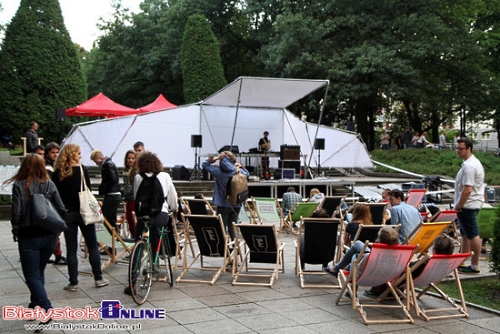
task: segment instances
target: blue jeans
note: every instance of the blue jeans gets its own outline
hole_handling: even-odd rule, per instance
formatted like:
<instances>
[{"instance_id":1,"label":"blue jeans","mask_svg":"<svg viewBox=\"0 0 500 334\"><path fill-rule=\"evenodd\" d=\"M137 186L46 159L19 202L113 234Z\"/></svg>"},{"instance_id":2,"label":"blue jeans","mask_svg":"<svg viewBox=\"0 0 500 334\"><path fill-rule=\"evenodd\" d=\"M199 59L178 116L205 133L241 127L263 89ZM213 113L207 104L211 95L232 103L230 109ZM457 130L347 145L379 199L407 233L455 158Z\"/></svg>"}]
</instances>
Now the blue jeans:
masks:
<instances>
[{"instance_id":1,"label":"blue jeans","mask_svg":"<svg viewBox=\"0 0 500 334\"><path fill-rule=\"evenodd\" d=\"M235 236L234 233L234 229L232 225L233 222L238 223L238 216L241 208L239 207L222 207L218 206L217 209L216 213L221 215L224 223L225 228L226 228L232 242L232 239L233 241Z\"/></svg>"},{"instance_id":2,"label":"blue jeans","mask_svg":"<svg viewBox=\"0 0 500 334\"><path fill-rule=\"evenodd\" d=\"M38 306L42 308L46 311L52 308L51 302L48 298L44 285L45 280L44 273L47 264L56 246L58 235L46 235L44 236L27 238L20 236L18 242L18 246L23 274L27 285L31 294L29 308L34 308Z\"/></svg>"},{"instance_id":3,"label":"blue jeans","mask_svg":"<svg viewBox=\"0 0 500 334\"><path fill-rule=\"evenodd\" d=\"M78 232L78 227L81 230L88 250L89 261L91 266L93 275L95 280L102 280L101 259L98 247L95 226L94 224L89 225L85 225L79 212L68 212L66 219L68 230L64 232L66 243L69 280L70 284L74 285L78 285L78 263L77 252L79 247Z\"/></svg>"},{"instance_id":4,"label":"blue jeans","mask_svg":"<svg viewBox=\"0 0 500 334\"><path fill-rule=\"evenodd\" d=\"M342 259L341 260L341 261L334 266L335 271L339 271L343 269L349 264L352 264L356 260L357 256L361 251L364 245L364 243L358 240L353 243L353 244ZM365 250L365 254L370 252L370 248L368 246Z\"/></svg>"},{"instance_id":5,"label":"blue jeans","mask_svg":"<svg viewBox=\"0 0 500 334\"><path fill-rule=\"evenodd\" d=\"M116 227L117 215L118 208L121 203L121 195L117 194L115 195L104 195L102 208L102 212L105 218L107 219L111 226Z\"/></svg>"}]
</instances>

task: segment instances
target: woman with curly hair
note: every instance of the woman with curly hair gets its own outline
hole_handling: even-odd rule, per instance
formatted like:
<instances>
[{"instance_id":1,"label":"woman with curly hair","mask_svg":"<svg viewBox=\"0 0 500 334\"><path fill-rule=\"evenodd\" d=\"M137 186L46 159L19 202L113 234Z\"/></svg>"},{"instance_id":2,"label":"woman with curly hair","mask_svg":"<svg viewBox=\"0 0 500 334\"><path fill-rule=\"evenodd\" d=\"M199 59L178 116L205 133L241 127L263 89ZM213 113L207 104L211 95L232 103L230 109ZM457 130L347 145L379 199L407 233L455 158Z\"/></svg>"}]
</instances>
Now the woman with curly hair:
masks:
<instances>
[{"instance_id":1,"label":"woman with curly hair","mask_svg":"<svg viewBox=\"0 0 500 334\"><path fill-rule=\"evenodd\" d=\"M124 160L124 166L123 181L124 183L122 189L124 195L125 207L125 213L130 233L132 238L134 238L136 233L136 225L134 213L134 207L135 205L133 187L133 180L135 176L136 169L135 165L137 154L132 150L127 150Z\"/></svg>"},{"instance_id":2,"label":"woman with curly hair","mask_svg":"<svg viewBox=\"0 0 500 334\"><path fill-rule=\"evenodd\" d=\"M169 211L177 212L178 206L178 199L176 190L169 174L163 171L163 165L155 153L145 151L137 156L136 165L136 174L133 181L133 186L134 198L137 202L137 192L144 178L155 175L162 187L165 200L161 212L149 217L148 222L150 241L152 245L157 245L160 235L160 228L166 226L168 233L168 242L170 254L173 254L176 244L175 238L173 234L173 229L172 222L169 218ZM139 219L136 226L135 241L141 240L145 227L145 220ZM123 290L125 294L131 295L130 285ZM157 250L153 247L153 253Z\"/></svg>"},{"instance_id":3,"label":"woman with curly hair","mask_svg":"<svg viewBox=\"0 0 500 334\"><path fill-rule=\"evenodd\" d=\"M81 190L82 177L84 177L87 185L90 189L91 185L90 178L86 167L80 164L81 154L80 146L71 143L64 145L55 163L54 172L52 178L58 189L64 204L68 211L66 222L68 226L68 230L64 232L66 242L69 282L69 284L63 288L68 291L76 291L78 288L78 261L77 257L78 243L78 227L82 233L89 253L89 260L94 278L96 287L102 287L108 285L109 281L102 276L101 263L101 258L98 248L95 224L85 225L80 214L80 206L79 193Z\"/></svg>"},{"instance_id":4,"label":"woman with curly hair","mask_svg":"<svg viewBox=\"0 0 500 334\"><path fill-rule=\"evenodd\" d=\"M21 265L26 284L31 292L29 308L34 308L38 306L46 311L52 308L51 304L44 286L44 274L46 266L56 246L58 235L40 227L31 225L30 208L30 194L46 194L60 214L65 214L64 205L55 186L48 176L43 158L37 154L28 154L23 161L17 173L3 184L13 183L12 192L11 219L12 229L14 241L18 243Z\"/></svg>"}]
</instances>

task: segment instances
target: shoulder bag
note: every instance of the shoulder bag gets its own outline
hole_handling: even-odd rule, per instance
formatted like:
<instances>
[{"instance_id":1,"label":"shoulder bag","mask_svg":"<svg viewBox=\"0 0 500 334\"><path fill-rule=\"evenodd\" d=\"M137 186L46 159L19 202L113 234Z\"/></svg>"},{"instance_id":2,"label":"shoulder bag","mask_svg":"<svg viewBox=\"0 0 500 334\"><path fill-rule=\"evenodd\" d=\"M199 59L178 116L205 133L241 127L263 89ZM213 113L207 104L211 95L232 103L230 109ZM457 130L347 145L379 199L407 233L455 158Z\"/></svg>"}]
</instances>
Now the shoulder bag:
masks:
<instances>
[{"instance_id":1,"label":"shoulder bag","mask_svg":"<svg viewBox=\"0 0 500 334\"><path fill-rule=\"evenodd\" d=\"M82 167L80 164L81 178L81 191L79 192L80 208L80 213L85 224L88 225L98 223L104 223L104 218L100 206L98 202L93 194L86 184L84 172Z\"/></svg>"},{"instance_id":2,"label":"shoulder bag","mask_svg":"<svg viewBox=\"0 0 500 334\"><path fill-rule=\"evenodd\" d=\"M55 234L58 234L67 230L68 228L65 221L58 212L53 205L51 199L48 198L48 194L50 187L49 182L46 182L43 193L33 194L30 197L31 222L31 226L39 227L49 231Z\"/></svg>"}]
</instances>

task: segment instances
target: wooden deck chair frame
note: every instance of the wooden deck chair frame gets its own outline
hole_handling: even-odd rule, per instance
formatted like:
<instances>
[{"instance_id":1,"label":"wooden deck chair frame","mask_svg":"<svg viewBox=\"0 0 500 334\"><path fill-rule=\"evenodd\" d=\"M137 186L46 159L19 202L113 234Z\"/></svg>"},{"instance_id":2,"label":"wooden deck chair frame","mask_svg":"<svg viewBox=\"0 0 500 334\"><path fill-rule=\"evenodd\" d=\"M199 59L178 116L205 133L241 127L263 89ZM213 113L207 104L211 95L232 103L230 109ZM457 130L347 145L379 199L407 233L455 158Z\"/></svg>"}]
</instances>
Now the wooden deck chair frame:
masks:
<instances>
[{"instance_id":1,"label":"wooden deck chair frame","mask_svg":"<svg viewBox=\"0 0 500 334\"><path fill-rule=\"evenodd\" d=\"M457 210L442 210L444 211L439 210L430 218L430 222L451 222L450 226L446 232L446 234L454 240L456 244L460 246L461 242L459 235L459 231L457 219Z\"/></svg>"},{"instance_id":2,"label":"wooden deck chair frame","mask_svg":"<svg viewBox=\"0 0 500 334\"><path fill-rule=\"evenodd\" d=\"M105 270L110 265L119 263L128 264L129 261L121 258L132 253L133 246L135 241L130 239L122 238L116 230L111 225L105 217L104 222L101 230L96 231L97 240L99 252L104 253L107 258L101 256L101 270ZM88 251L85 245L85 251L84 260L88 259ZM91 272L81 271L84 274L91 274Z\"/></svg>"},{"instance_id":3,"label":"wooden deck chair frame","mask_svg":"<svg viewBox=\"0 0 500 334\"><path fill-rule=\"evenodd\" d=\"M417 209L424 197L426 192L426 189L410 189L407 196L405 200L406 204L416 207Z\"/></svg>"},{"instance_id":4,"label":"wooden deck chair frame","mask_svg":"<svg viewBox=\"0 0 500 334\"><path fill-rule=\"evenodd\" d=\"M318 207L320 203L314 202L300 202L295 205L293 209L289 211L284 223L287 229L287 234L289 229L292 233L296 234L299 233L294 231L293 226L295 222L299 222L303 218L309 218ZM281 232L281 227L280 230Z\"/></svg>"},{"instance_id":5,"label":"wooden deck chair frame","mask_svg":"<svg viewBox=\"0 0 500 334\"><path fill-rule=\"evenodd\" d=\"M403 245L390 246L385 244L374 243L370 245L372 251L366 256L360 256L353 262L351 271L346 274L343 270L339 271L339 280L341 284L341 290L337 299L336 304L348 302L351 304L353 309L357 309L366 325L372 324L389 323L414 323L406 304L402 301L400 296L396 291L391 282L403 275L406 281L409 272L407 270L408 264L415 252L417 246ZM380 319L374 320L368 319L365 308L401 310L405 318L403 319ZM358 286L378 286L385 283L388 288L378 299L359 299L355 292ZM398 304L381 304L385 297L391 291L397 303ZM364 259L366 263L362 272L358 276L358 264ZM343 298L344 293L347 289L351 297L350 299ZM360 254L363 254L370 243L366 242Z\"/></svg>"},{"instance_id":6,"label":"wooden deck chair frame","mask_svg":"<svg viewBox=\"0 0 500 334\"><path fill-rule=\"evenodd\" d=\"M281 230L283 218L282 218L280 205L276 198L259 197L255 197L251 197L252 200L254 211L256 218L256 222L262 224L266 222L273 222L271 223L279 222L280 224L279 230Z\"/></svg>"},{"instance_id":7,"label":"wooden deck chair frame","mask_svg":"<svg viewBox=\"0 0 500 334\"><path fill-rule=\"evenodd\" d=\"M252 208L249 204L249 200L251 203L250 199L244 202L243 202L238 216L238 220L243 224L248 223L253 224L257 224L257 220L255 211Z\"/></svg>"},{"instance_id":8,"label":"wooden deck chair frame","mask_svg":"<svg viewBox=\"0 0 500 334\"><path fill-rule=\"evenodd\" d=\"M195 215L182 213L184 224L186 243L192 244L193 241L189 232L191 227L194 232L199 252L195 255L190 263L188 263L187 256L187 248L189 247L184 246L182 255L183 259L183 269L180 275L176 280L177 283L183 282L192 283L206 283L213 285L217 281L221 274L226 272L226 267L231 261L231 255L228 247L234 244L228 242L228 237L225 230L221 215ZM185 279L184 276L192 269L197 269L203 271L215 271L210 280L198 279ZM204 260L205 257L210 258L221 258L221 266L206 266ZM199 266L195 267L193 266L199 261Z\"/></svg>"},{"instance_id":9,"label":"wooden deck chair frame","mask_svg":"<svg viewBox=\"0 0 500 334\"><path fill-rule=\"evenodd\" d=\"M387 215L386 215L388 203L365 203L363 204L369 207L372 219L372 223L375 225L384 225L386 221Z\"/></svg>"},{"instance_id":10,"label":"wooden deck chair frame","mask_svg":"<svg viewBox=\"0 0 500 334\"><path fill-rule=\"evenodd\" d=\"M215 215L215 212L210 204L207 199L187 199L187 201L189 208L189 214L198 215Z\"/></svg>"},{"instance_id":11,"label":"wooden deck chair frame","mask_svg":"<svg viewBox=\"0 0 500 334\"><path fill-rule=\"evenodd\" d=\"M398 233L401 227L401 224L395 225L369 225L359 224L358 229L355 236L351 243L353 243L358 240L359 240L364 243L368 241L369 242L371 243L376 242L377 236L378 238L378 233L380 229L386 226L390 226L394 228ZM347 249L350 247L345 247L343 248Z\"/></svg>"},{"instance_id":12,"label":"wooden deck chair frame","mask_svg":"<svg viewBox=\"0 0 500 334\"><path fill-rule=\"evenodd\" d=\"M419 249L416 251L421 254L427 253L429 248L433 245L434 240L441 234L450 226L450 222L438 222L434 223L421 223L407 236L405 244L410 245L419 245Z\"/></svg>"},{"instance_id":13,"label":"wooden deck chair frame","mask_svg":"<svg viewBox=\"0 0 500 334\"><path fill-rule=\"evenodd\" d=\"M279 277L279 271L285 273L284 258L284 253L283 251L285 244L279 241L277 235L275 225L236 224L232 223L235 231L235 244L236 250L233 254L233 280L232 285L263 286L272 287L274 283ZM255 278L251 281L241 281L240 278ZM252 263L261 264L268 264L268 266L253 266ZM266 278L267 282L261 282L259 281Z\"/></svg>"},{"instance_id":14,"label":"wooden deck chair frame","mask_svg":"<svg viewBox=\"0 0 500 334\"><path fill-rule=\"evenodd\" d=\"M324 209L328 211L329 217L334 218L336 218L337 213L338 214L340 215L339 219L343 220L343 216L341 206L342 208L342 204L345 200L346 196L325 196L321 202L318 207L318 209Z\"/></svg>"},{"instance_id":15,"label":"wooden deck chair frame","mask_svg":"<svg viewBox=\"0 0 500 334\"><path fill-rule=\"evenodd\" d=\"M191 242L188 243L185 236L185 232L184 228L180 229L177 227L175 213L171 212L169 215L172 222L174 236L176 240L176 247L174 256L174 260L172 266L173 270L177 270L178 266L178 262L183 258L182 255L181 247L189 247L191 251L191 256L194 257L194 248Z\"/></svg>"},{"instance_id":16,"label":"wooden deck chair frame","mask_svg":"<svg viewBox=\"0 0 500 334\"><path fill-rule=\"evenodd\" d=\"M321 268L315 270L311 269L305 269L305 264L320 265L328 263L332 261L337 262L341 254L342 244L341 240L343 227L343 222L337 218L301 218L299 233L295 242L296 252L296 260L295 269L296 275L300 277L300 282L301 288L340 288L340 284L332 284L330 275ZM328 276L328 283L310 283L306 282L306 276L313 276ZM304 241L303 258L301 256L301 246Z\"/></svg>"},{"instance_id":17,"label":"wooden deck chair frame","mask_svg":"<svg viewBox=\"0 0 500 334\"><path fill-rule=\"evenodd\" d=\"M407 302L407 309L413 308L417 316L427 321L436 319L457 318L463 317L469 318L464 297L459 274L457 269L459 265L467 260L471 255L471 253L460 253L456 254L442 254L426 255L422 257L412 266L408 268L408 284L401 286L403 277L395 281L394 285L400 295L404 293L401 290L405 288L408 295ZM430 291L429 290L436 292L447 302L446 307L436 307L425 309L419 304L419 299ZM449 276L452 272L460 298L458 304L445 293L437 287L438 283ZM421 265L425 266L420 274L413 278L411 273L418 269ZM417 294L416 287L422 288Z\"/></svg>"}]
</instances>

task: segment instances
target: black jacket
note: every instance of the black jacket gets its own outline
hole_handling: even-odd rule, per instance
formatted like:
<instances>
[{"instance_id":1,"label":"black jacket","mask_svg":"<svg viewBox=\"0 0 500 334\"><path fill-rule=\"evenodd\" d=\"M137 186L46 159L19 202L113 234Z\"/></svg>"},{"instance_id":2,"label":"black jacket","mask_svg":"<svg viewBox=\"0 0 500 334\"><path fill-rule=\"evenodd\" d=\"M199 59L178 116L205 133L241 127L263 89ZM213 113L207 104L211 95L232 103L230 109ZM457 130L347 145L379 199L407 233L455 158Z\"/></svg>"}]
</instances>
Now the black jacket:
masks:
<instances>
[{"instance_id":1,"label":"black jacket","mask_svg":"<svg viewBox=\"0 0 500 334\"><path fill-rule=\"evenodd\" d=\"M120 192L119 177L117 168L113 161L109 158L106 159L102 164L101 172L102 178L101 184L99 186L99 194L104 195L110 193Z\"/></svg>"},{"instance_id":2,"label":"black jacket","mask_svg":"<svg viewBox=\"0 0 500 334\"><path fill-rule=\"evenodd\" d=\"M13 184L12 193L11 218L12 232L15 238L19 234L29 237L30 236L38 236L49 233L47 230L30 226L30 211L29 202L26 197L25 190L26 181L17 181ZM66 210L60 196L54 183L49 180L48 183L48 193L47 197L51 200L54 206L63 217ZM30 185L29 190L29 194L43 193L46 184L33 181Z\"/></svg>"}]
</instances>

